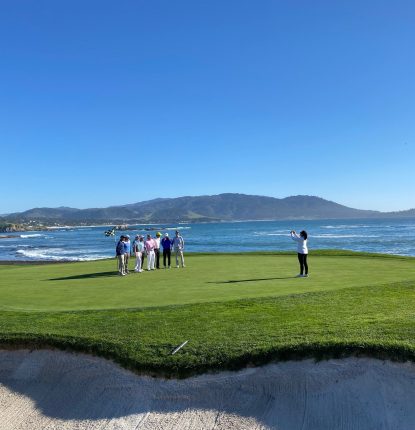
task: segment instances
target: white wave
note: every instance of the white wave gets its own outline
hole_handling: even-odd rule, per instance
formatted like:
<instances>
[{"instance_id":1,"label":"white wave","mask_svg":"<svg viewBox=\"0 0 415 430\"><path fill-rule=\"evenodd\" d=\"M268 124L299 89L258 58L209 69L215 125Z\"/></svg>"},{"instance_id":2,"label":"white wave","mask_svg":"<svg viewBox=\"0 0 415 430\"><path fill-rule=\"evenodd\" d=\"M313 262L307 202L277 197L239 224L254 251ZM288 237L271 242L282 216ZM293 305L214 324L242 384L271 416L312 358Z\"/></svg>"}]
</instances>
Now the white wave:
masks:
<instances>
[{"instance_id":1,"label":"white wave","mask_svg":"<svg viewBox=\"0 0 415 430\"><path fill-rule=\"evenodd\" d=\"M33 246L32 245L22 244L12 244L8 245L5 246L1 245L0 244L0 248L29 248L33 248Z\"/></svg>"},{"instance_id":2,"label":"white wave","mask_svg":"<svg viewBox=\"0 0 415 430\"><path fill-rule=\"evenodd\" d=\"M23 238L31 238L42 237L46 237L45 235L41 234L23 234L18 237Z\"/></svg>"},{"instance_id":3,"label":"white wave","mask_svg":"<svg viewBox=\"0 0 415 430\"><path fill-rule=\"evenodd\" d=\"M349 238L377 238L381 236L373 235L366 235L346 234L342 235L330 234L322 234L318 235L314 235L311 237L316 238L326 239Z\"/></svg>"},{"instance_id":4,"label":"white wave","mask_svg":"<svg viewBox=\"0 0 415 430\"><path fill-rule=\"evenodd\" d=\"M257 236L279 236L288 237L290 236L289 233L275 233L259 232L255 232L254 235Z\"/></svg>"},{"instance_id":5,"label":"white wave","mask_svg":"<svg viewBox=\"0 0 415 430\"><path fill-rule=\"evenodd\" d=\"M108 258L112 255L100 255L82 254L77 256L69 255L74 253L73 252L60 249L33 249L29 250L25 249L19 249L15 253L26 258L36 260L59 261L88 261Z\"/></svg>"},{"instance_id":6,"label":"white wave","mask_svg":"<svg viewBox=\"0 0 415 430\"><path fill-rule=\"evenodd\" d=\"M340 230L348 229L365 228L369 228L373 226L365 225L339 225L335 226L331 225L326 225L328 226L321 226L321 228L330 229L342 229Z\"/></svg>"}]
</instances>

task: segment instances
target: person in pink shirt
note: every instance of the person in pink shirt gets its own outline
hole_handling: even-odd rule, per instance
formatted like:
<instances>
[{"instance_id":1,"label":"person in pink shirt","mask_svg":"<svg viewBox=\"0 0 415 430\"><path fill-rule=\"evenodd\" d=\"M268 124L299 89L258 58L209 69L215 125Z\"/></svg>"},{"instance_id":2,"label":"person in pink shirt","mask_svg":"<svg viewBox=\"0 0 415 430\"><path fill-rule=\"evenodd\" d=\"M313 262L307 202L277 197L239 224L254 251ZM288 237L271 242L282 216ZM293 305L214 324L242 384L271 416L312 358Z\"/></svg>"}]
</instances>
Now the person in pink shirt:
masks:
<instances>
[{"instance_id":1,"label":"person in pink shirt","mask_svg":"<svg viewBox=\"0 0 415 430\"><path fill-rule=\"evenodd\" d=\"M156 243L154 239L152 239L150 234L147 234L147 239L145 243L145 248L147 256L147 269L148 271L153 270L155 270L155 251Z\"/></svg>"}]
</instances>

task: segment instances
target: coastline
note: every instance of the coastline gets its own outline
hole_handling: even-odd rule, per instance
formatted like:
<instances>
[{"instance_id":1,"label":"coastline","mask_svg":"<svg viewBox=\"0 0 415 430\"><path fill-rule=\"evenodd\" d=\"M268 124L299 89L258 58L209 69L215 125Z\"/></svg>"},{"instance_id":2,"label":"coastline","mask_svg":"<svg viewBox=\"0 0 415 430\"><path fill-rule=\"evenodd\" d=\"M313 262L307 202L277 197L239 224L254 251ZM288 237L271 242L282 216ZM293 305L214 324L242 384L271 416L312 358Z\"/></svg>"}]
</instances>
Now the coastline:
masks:
<instances>
[{"instance_id":1,"label":"coastline","mask_svg":"<svg viewBox=\"0 0 415 430\"><path fill-rule=\"evenodd\" d=\"M296 249L289 236L289 231L293 229L298 230L305 228L309 235L309 246L311 251L333 249L404 256L415 256L415 220L402 222L389 220L381 222L366 219L358 221L330 220L304 222L300 221L275 222L271 221L246 222L195 223L184 225L175 224L161 226L149 225L128 225L129 231L116 231L114 236L108 237L104 234L108 228L101 225L75 227L71 228L54 228L40 232L0 233L0 260L12 261L53 262L98 260L112 257L118 236L127 233L132 237L138 234L153 234L157 231L168 231L170 236L177 229L181 229L186 243L186 253L204 253L275 252Z\"/></svg>"}]
</instances>

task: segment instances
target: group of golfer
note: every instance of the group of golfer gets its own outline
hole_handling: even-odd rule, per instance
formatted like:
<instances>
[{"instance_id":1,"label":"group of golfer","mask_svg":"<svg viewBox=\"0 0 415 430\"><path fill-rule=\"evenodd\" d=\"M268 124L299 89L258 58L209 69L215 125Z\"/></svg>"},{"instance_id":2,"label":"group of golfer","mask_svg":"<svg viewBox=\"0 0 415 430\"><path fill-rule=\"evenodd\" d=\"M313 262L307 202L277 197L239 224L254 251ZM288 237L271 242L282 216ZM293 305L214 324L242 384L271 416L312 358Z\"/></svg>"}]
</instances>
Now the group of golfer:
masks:
<instances>
[{"instance_id":1,"label":"group of golfer","mask_svg":"<svg viewBox=\"0 0 415 430\"><path fill-rule=\"evenodd\" d=\"M160 269L160 252L163 251L163 268L171 269L171 256L172 250L175 254L176 262L176 268L179 268L179 260L183 269L185 267L184 260L184 240L179 231L175 231L175 237L171 239L166 232L161 240L161 233L157 232L155 238L152 238L151 234L147 234L146 241L143 236L137 235L131 244L129 235L122 235L116 246L116 256L118 260L118 275L123 276L129 273L128 265L130 256L136 256L134 271L139 273L143 272L144 259L147 257L147 271Z\"/></svg>"},{"instance_id":2,"label":"group of golfer","mask_svg":"<svg viewBox=\"0 0 415 430\"><path fill-rule=\"evenodd\" d=\"M129 235L122 235L116 247L116 254L118 261L118 272L120 276L124 276L129 273L128 265L130 256L136 256L136 261L134 271L140 273L143 271L144 260L147 256L147 271L160 269L160 254L161 248L163 253L163 269L171 268L171 252L175 252L176 268L179 268L179 260L180 258L181 267L185 267L183 254L184 250L184 239L177 230L172 240L166 232L161 240L161 233L157 231L155 239L148 233L145 241L142 235L137 235L131 245ZM304 230L297 234L293 229L290 233L292 238L297 244L297 249L298 259L300 266L300 273L296 276L301 277L308 277L308 267L307 258L308 254L307 239L307 232Z\"/></svg>"}]
</instances>

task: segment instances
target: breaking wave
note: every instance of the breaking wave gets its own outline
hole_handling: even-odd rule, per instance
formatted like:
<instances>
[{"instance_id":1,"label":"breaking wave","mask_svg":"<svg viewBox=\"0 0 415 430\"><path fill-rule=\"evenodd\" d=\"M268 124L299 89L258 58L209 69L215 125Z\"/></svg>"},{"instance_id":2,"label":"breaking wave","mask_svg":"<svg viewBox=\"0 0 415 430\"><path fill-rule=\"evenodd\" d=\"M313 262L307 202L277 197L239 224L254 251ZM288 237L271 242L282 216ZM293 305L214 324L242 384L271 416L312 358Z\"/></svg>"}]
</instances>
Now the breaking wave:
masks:
<instances>
[{"instance_id":1,"label":"breaking wave","mask_svg":"<svg viewBox=\"0 0 415 430\"><path fill-rule=\"evenodd\" d=\"M23 238L33 238L42 237L46 237L45 235L41 234L23 234L18 237Z\"/></svg>"},{"instance_id":2,"label":"breaking wave","mask_svg":"<svg viewBox=\"0 0 415 430\"><path fill-rule=\"evenodd\" d=\"M254 235L257 236L279 236L290 237L289 233L269 233L263 232L259 233L255 232Z\"/></svg>"},{"instance_id":3,"label":"breaking wave","mask_svg":"<svg viewBox=\"0 0 415 430\"><path fill-rule=\"evenodd\" d=\"M366 225L339 225L335 226L331 225L324 225L326 226L321 226L321 228L328 229L340 229L342 230L362 228L370 228L374 226Z\"/></svg>"},{"instance_id":4,"label":"breaking wave","mask_svg":"<svg viewBox=\"0 0 415 430\"><path fill-rule=\"evenodd\" d=\"M109 258L109 255L96 254L96 255L87 254L83 254L74 256L74 252L70 251L66 251L62 249L57 249L50 248L46 249L20 249L15 252L20 256L32 260L57 261L89 261L102 259Z\"/></svg>"},{"instance_id":5,"label":"breaking wave","mask_svg":"<svg viewBox=\"0 0 415 430\"><path fill-rule=\"evenodd\" d=\"M318 235L313 235L312 238L327 239L332 239L351 238L377 238L381 237L377 235L349 234L322 234Z\"/></svg>"}]
</instances>

